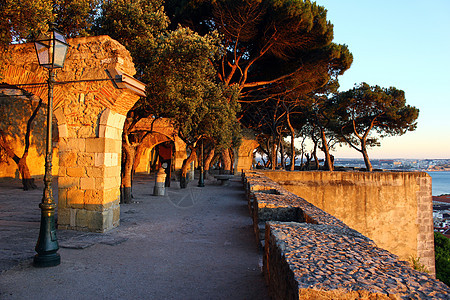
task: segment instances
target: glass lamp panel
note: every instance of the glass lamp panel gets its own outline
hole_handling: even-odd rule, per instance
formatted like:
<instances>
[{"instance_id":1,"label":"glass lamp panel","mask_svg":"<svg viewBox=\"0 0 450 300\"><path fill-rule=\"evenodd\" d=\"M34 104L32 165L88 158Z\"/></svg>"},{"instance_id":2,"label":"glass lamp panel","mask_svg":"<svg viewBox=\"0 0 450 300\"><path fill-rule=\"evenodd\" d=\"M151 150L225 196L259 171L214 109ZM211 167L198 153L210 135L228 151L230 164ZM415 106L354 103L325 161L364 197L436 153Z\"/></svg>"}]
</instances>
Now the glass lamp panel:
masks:
<instances>
[{"instance_id":1,"label":"glass lamp panel","mask_svg":"<svg viewBox=\"0 0 450 300\"><path fill-rule=\"evenodd\" d=\"M54 33L54 38L59 41L63 43L67 43L65 37L60 33L56 31L52 32Z\"/></svg>"},{"instance_id":2,"label":"glass lamp panel","mask_svg":"<svg viewBox=\"0 0 450 300\"><path fill-rule=\"evenodd\" d=\"M54 42L54 59L53 63L54 67L62 68L64 66L64 62L66 57L68 47L67 46L65 43L61 43L60 41L56 40Z\"/></svg>"},{"instance_id":3,"label":"glass lamp panel","mask_svg":"<svg viewBox=\"0 0 450 300\"><path fill-rule=\"evenodd\" d=\"M35 42L36 54L37 52L38 60L40 65L45 67L47 65L51 64L51 58L49 48L48 46L39 42Z\"/></svg>"}]
</instances>

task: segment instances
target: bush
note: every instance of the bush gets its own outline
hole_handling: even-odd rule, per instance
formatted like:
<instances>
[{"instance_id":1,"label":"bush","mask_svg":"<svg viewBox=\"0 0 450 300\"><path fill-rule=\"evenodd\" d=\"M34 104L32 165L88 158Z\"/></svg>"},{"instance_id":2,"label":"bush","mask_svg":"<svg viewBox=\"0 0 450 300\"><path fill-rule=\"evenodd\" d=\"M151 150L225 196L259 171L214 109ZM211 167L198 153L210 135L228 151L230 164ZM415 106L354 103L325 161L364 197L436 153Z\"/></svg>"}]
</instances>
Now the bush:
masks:
<instances>
[{"instance_id":1,"label":"bush","mask_svg":"<svg viewBox=\"0 0 450 300\"><path fill-rule=\"evenodd\" d=\"M441 233L436 232L434 233L435 251L436 275L437 278L442 281L450 287L450 240Z\"/></svg>"}]
</instances>

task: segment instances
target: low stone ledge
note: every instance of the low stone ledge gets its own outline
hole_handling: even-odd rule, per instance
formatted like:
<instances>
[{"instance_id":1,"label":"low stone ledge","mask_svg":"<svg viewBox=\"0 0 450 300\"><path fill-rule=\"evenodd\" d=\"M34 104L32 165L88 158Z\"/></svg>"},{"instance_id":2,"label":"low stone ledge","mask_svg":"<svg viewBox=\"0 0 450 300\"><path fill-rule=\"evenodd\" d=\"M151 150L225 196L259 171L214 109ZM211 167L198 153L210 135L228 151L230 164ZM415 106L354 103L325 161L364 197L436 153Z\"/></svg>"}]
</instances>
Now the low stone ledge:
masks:
<instances>
[{"instance_id":1,"label":"low stone ledge","mask_svg":"<svg viewBox=\"0 0 450 300\"><path fill-rule=\"evenodd\" d=\"M348 228L302 223L295 223L267 222L264 262L264 271L270 294L273 299L422 299L450 299L450 288L438 280L433 279L430 275L413 270L406 262L399 261L397 257L387 251L377 247L367 238L355 231Z\"/></svg>"},{"instance_id":2,"label":"low stone ledge","mask_svg":"<svg viewBox=\"0 0 450 300\"><path fill-rule=\"evenodd\" d=\"M340 220L333 216L327 213L294 194L288 191L278 184L267 178L264 174L252 171L246 171L243 176L244 186L246 190L249 210L253 218L253 226L257 241L260 245L264 244L264 228L264 223L268 221L302 222L335 226L352 230Z\"/></svg>"}]
</instances>

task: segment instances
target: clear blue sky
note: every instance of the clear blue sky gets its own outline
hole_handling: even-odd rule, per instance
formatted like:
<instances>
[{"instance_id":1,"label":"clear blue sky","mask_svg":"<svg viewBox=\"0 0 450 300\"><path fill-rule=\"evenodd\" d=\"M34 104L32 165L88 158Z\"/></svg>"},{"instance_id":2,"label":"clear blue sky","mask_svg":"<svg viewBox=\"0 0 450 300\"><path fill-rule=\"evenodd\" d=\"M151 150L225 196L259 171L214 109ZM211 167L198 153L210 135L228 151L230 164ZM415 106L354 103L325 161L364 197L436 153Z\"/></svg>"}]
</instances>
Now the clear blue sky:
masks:
<instances>
[{"instance_id":1,"label":"clear blue sky","mask_svg":"<svg viewBox=\"0 0 450 300\"><path fill-rule=\"evenodd\" d=\"M370 148L369 153L370 158L450 158L450 0L432 0L428 1L408 0L317 0L316 3L328 9L327 18L334 26L334 42L341 44L347 44L354 57L353 65L340 79L341 91L351 89L355 83L366 82L371 85L386 87L394 86L405 91L407 103L420 109L417 129L402 136L391 137L381 140L381 147ZM361 157L359 152L346 147L338 148L333 154L337 157Z\"/></svg>"}]
</instances>

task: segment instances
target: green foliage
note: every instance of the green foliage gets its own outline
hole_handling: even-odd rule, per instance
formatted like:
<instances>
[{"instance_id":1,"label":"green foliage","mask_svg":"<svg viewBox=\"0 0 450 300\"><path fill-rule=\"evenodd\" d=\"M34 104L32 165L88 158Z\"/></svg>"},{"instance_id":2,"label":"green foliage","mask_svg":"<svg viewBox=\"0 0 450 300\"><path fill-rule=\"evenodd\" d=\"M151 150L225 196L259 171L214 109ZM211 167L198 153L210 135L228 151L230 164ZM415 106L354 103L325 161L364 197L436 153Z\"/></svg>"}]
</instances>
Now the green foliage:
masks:
<instances>
[{"instance_id":1,"label":"green foliage","mask_svg":"<svg viewBox=\"0 0 450 300\"><path fill-rule=\"evenodd\" d=\"M148 83L147 90L147 101L150 112L157 117L164 117L172 119L176 127L180 130L180 134L187 143L194 143L201 136L207 136L215 141L216 146L230 146L237 133L236 112L238 108L236 91L216 82L215 71L210 63L218 58L222 50L217 34L201 36L186 28L179 28L160 37L151 62L145 67L143 79Z\"/></svg>"},{"instance_id":2,"label":"green foliage","mask_svg":"<svg viewBox=\"0 0 450 300\"><path fill-rule=\"evenodd\" d=\"M96 9L100 0L23 0L19 1L15 0L2 0L0 7L0 46L0 81L2 77L2 67L9 58L8 49L8 44L23 42L30 39L30 37L37 35L38 32L44 32L48 30L49 22L55 22L57 28L69 37L81 35L88 35L92 26L96 13Z\"/></svg>"},{"instance_id":3,"label":"green foliage","mask_svg":"<svg viewBox=\"0 0 450 300\"><path fill-rule=\"evenodd\" d=\"M435 254L436 277L443 282L449 286L450 286L450 240L442 234L438 232L434 232Z\"/></svg>"},{"instance_id":4,"label":"green foliage","mask_svg":"<svg viewBox=\"0 0 450 300\"><path fill-rule=\"evenodd\" d=\"M167 1L166 6L168 12L174 22L188 25L198 32L204 33L216 30L221 34L221 41L226 52L221 61L215 65L219 79L227 85L236 85L242 93L240 99L241 103L253 99L255 91L273 94L281 88L298 93L307 93L327 83L331 76L342 73L351 66L352 56L346 46L333 44L333 25L326 20L326 10L322 7L308 1L272 0L250 1L242 0L221 0L215 1L187 0L185 1Z\"/></svg>"},{"instance_id":5,"label":"green foliage","mask_svg":"<svg viewBox=\"0 0 450 300\"><path fill-rule=\"evenodd\" d=\"M408 131L412 131L416 129L419 110L413 106L407 105L404 92L393 87L387 88L382 88L378 86L371 86L366 83L362 83L348 91L342 92L335 95L331 100L330 106L336 111L336 126L335 130L341 133L345 141L352 147L363 154L367 166L368 164L367 147L379 145L379 139L387 136L402 135Z\"/></svg>"},{"instance_id":6,"label":"green foliage","mask_svg":"<svg viewBox=\"0 0 450 300\"><path fill-rule=\"evenodd\" d=\"M54 3L54 11L53 9L55 20L53 21L57 24L57 28L64 33L67 37L86 36L91 35L96 15L98 14L98 7L102 0L55 0Z\"/></svg>"},{"instance_id":7,"label":"green foliage","mask_svg":"<svg viewBox=\"0 0 450 300\"><path fill-rule=\"evenodd\" d=\"M150 61L153 55L152 51L156 46L158 37L166 31L169 21L164 12L163 4L163 0L139 0L135 1L121 0L108 0L103 2L101 8L103 13L97 18L94 32L97 34L106 34L117 40L129 50L132 56L137 69L140 73Z\"/></svg>"},{"instance_id":8,"label":"green foliage","mask_svg":"<svg viewBox=\"0 0 450 300\"><path fill-rule=\"evenodd\" d=\"M425 266L425 265L420 262L420 257L410 256L410 262L414 270L421 271L419 272L429 273L429 271Z\"/></svg>"}]
</instances>

